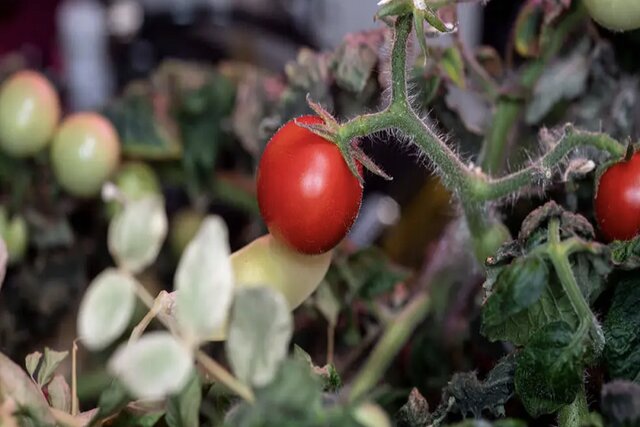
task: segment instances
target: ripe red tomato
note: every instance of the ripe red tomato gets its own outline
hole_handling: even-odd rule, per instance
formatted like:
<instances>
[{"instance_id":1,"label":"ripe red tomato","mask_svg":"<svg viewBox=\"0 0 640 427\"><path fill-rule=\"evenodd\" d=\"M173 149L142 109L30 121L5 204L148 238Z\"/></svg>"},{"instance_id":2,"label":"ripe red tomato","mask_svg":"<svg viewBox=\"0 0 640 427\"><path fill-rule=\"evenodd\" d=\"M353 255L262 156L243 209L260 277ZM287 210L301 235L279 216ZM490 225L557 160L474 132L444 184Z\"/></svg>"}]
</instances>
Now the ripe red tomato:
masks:
<instances>
[{"instance_id":1,"label":"ripe red tomato","mask_svg":"<svg viewBox=\"0 0 640 427\"><path fill-rule=\"evenodd\" d=\"M598 223L604 237L609 240L628 240L640 233L640 152L634 154L630 160L617 163L606 170L601 176L595 198L595 211Z\"/></svg>"},{"instance_id":2,"label":"ripe red tomato","mask_svg":"<svg viewBox=\"0 0 640 427\"><path fill-rule=\"evenodd\" d=\"M362 188L356 177L351 173L337 146L331 142L299 126L292 120L279 129L267 144L259 164L257 178L258 201L261 213L271 234L298 252L309 254L317 254L329 251L343 239L356 219L362 199ZM301 123L316 124L323 123L321 118L313 116L305 116L298 119Z\"/></svg>"}]
</instances>

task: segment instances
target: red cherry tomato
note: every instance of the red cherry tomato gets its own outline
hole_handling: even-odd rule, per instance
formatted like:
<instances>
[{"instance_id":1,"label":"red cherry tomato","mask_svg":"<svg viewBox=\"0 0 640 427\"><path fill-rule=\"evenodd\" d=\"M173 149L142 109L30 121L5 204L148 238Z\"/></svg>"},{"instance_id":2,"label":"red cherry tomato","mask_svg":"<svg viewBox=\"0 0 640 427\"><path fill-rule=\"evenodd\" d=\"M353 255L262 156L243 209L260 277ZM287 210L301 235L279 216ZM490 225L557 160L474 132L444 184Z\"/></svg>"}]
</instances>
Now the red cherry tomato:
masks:
<instances>
[{"instance_id":1,"label":"red cherry tomato","mask_svg":"<svg viewBox=\"0 0 640 427\"><path fill-rule=\"evenodd\" d=\"M635 153L629 161L625 161L615 164L607 169L601 176L595 198L595 212L600 229L604 237L609 240L628 240L640 233L640 153Z\"/></svg>"},{"instance_id":2,"label":"red cherry tomato","mask_svg":"<svg viewBox=\"0 0 640 427\"><path fill-rule=\"evenodd\" d=\"M339 150L335 144L299 126L292 120L279 129L267 144L259 164L257 178L258 201L261 213L271 234L298 252L309 254L317 254L329 251L343 239L356 219L362 199L362 188L356 177L351 173ZM321 124L323 119L313 116L304 116L296 120L308 124Z\"/></svg>"}]
</instances>

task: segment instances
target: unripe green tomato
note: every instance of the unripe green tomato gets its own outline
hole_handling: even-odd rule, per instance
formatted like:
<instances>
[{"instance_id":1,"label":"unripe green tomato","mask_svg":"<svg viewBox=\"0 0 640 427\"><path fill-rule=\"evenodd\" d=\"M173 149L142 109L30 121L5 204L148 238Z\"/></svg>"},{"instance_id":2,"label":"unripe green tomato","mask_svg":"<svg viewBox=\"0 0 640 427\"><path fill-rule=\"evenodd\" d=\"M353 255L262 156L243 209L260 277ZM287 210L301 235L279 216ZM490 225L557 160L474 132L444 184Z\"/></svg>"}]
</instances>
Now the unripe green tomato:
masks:
<instances>
[{"instance_id":1,"label":"unripe green tomato","mask_svg":"<svg viewBox=\"0 0 640 427\"><path fill-rule=\"evenodd\" d=\"M108 178L117 168L120 156L120 143L115 129L107 119L97 113L77 113L65 119L56 133L51 149L51 159L54 174L62 188L74 196L83 197L88 197L97 195Z\"/></svg>"},{"instance_id":2,"label":"unripe green tomato","mask_svg":"<svg viewBox=\"0 0 640 427\"><path fill-rule=\"evenodd\" d=\"M128 200L137 200L145 196L160 193L160 186L159 181L153 169L145 163L141 162L129 162L121 166L117 172L114 179L114 183L122 194ZM111 218L123 208L117 201L111 201L106 204L107 216Z\"/></svg>"},{"instance_id":3,"label":"unripe green tomato","mask_svg":"<svg viewBox=\"0 0 640 427\"><path fill-rule=\"evenodd\" d=\"M330 266L332 257L332 251L316 255L307 255L293 251L268 234L258 238L232 254L230 258L232 266L236 288L247 287L268 287L281 293L285 298L291 310L295 309L311 295L318 287L324 278ZM220 341L226 338L224 327L223 330L213 331L211 340Z\"/></svg>"},{"instance_id":4,"label":"unripe green tomato","mask_svg":"<svg viewBox=\"0 0 640 427\"><path fill-rule=\"evenodd\" d=\"M602 26L614 31L621 31L632 30L640 28L640 1L636 0L583 0L592 18Z\"/></svg>"},{"instance_id":5,"label":"unripe green tomato","mask_svg":"<svg viewBox=\"0 0 640 427\"><path fill-rule=\"evenodd\" d=\"M28 246L28 228L26 222L22 216L16 215L9 221L6 215L6 211L3 208L0 212L0 235L4 241L7 251L9 264L14 264L22 261L26 253Z\"/></svg>"},{"instance_id":6,"label":"unripe green tomato","mask_svg":"<svg viewBox=\"0 0 640 427\"><path fill-rule=\"evenodd\" d=\"M510 233L507 227L501 223L494 223L483 231L483 234L474 239L474 245L477 258L482 261L491 256L495 256L497 251L503 244L511 239Z\"/></svg>"},{"instance_id":7,"label":"unripe green tomato","mask_svg":"<svg viewBox=\"0 0 640 427\"><path fill-rule=\"evenodd\" d=\"M388 416L382 408L376 404L370 402L366 402L356 407L353 413L355 420L364 427L391 427L392 425Z\"/></svg>"},{"instance_id":8,"label":"unripe green tomato","mask_svg":"<svg viewBox=\"0 0 640 427\"><path fill-rule=\"evenodd\" d=\"M248 287L267 286L282 293L285 297L291 310L295 309L315 291L325 276L332 260L332 251L316 255L305 255L290 249L268 234L257 239L231 255L231 261L237 287Z\"/></svg>"},{"instance_id":9,"label":"unripe green tomato","mask_svg":"<svg viewBox=\"0 0 640 427\"><path fill-rule=\"evenodd\" d=\"M52 137L60 118L60 103L58 95L51 83L42 74L32 71L20 71L6 80L0 89L0 147L8 154L15 157L25 157L33 155L42 150L49 142Z\"/></svg>"},{"instance_id":10,"label":"unripe green tomato","mask_svg":"<svg viewBox=\"0 0 640 427\"><path fill-rule=\"evenodd\" d=\"M179 258L186 247L196 235L200 228L205 217L202 213L192 209L184 209L179 211L172 217L171 222L169 240L170 247L175 256Z\"/></svg>"}]
</instances>

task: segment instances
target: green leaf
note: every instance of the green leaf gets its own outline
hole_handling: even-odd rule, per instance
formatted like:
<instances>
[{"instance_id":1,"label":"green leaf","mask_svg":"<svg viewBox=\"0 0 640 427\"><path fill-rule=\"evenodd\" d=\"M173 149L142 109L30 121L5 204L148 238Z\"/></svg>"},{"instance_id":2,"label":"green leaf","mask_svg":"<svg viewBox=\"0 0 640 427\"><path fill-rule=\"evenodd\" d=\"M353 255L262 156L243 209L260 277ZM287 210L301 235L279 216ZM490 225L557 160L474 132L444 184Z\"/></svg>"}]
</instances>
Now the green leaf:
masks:
<instances>
[{"instance_id":1,"label":"green leaf","mask_svg":"<svg viewBox=\"0 0 640 427\"><path fill-rule=\"evenodd\" d=\"M190 351L167 331L149 332L133 343L123 344L113 355L108 364L108 370L119 379L134 396L144 399L161 399L171 394L179 392L188 382L193 369L193 360Z\"/></svg>"},{"instance_id":2,"label":"green leaf","mask_svg":"<svg viewBox=\"0 0 640 427\"><path fill-rule=\"evenodd\" d=\"M637 427L640 423L640 384L624 381L614 381L604 385L602 389L601 407L606 423L606 427Z\"/></svg>"},{"instance_id":3,"label":"green leaf","mask_svg":"<svg viewBox=\"0 0 640 427\"><path fill-rule=\"evenodd\" d=\"M492 292L485 304L482 314L483 325L487 327L497 326L508 321L510 317L524 311L539 301L549 280L549 270L545 261L540 256L530 256L517 259L499 273L493 286Z\"/></svg>"},{"instance_id":4,"label":"green leaf","mask_svg":"<svg viewBox=\"0 0 640 427\"><path fill-rule=\"evenodd\" d=\"M330 414L323 410L321 387L318 381L311 373L306 364L292 360L287 360L281 366L273 380L268 386L256 390L256 400L254 404L243 403L228 413L226 419L227 425L239 427L321 427L331 425L349 427L356 427L357 425L347 414L337 413Z\"/></svg>"},{"instance_id":5,"label":"green leaf","mask_svg":"<svg viewBox=\"0 0 640 427\"><path fill-rule=\"evenodd\" d=\"M115 427L155 427L164 414L162 411L144 412L139 413L127 410L123 410L109 425L113 425Z\"/></svg>"},{"instance_id":6,"label":"green leaf","mask_svg":"<svg viewBox=\"0 0 640 427\"><path fill-rule=\"evenodd\" d=\"M293 330L293 321L287 302L281 294L265 287L258 288L246 288L239 290L236 294L231 313L226 349L229 360L235 374L241 381L256 387L262 387L270 383L278 371L279 366L285 358Z\"/></svg>"},{"instance_id":7,"label":"green leaf","mask_svg":"<svg viewBox=\"0 0 640 427\"><path fill-rule=\"evenodd\" d=\"M527 423L523 421L515 419L503 419L492 422L483 420L467 420L454 424L448 426L452 427L527 427Z\"/></svg>"},{"instance_id":8,"label":"green leaf","mask_svg":"<svg viewBox=\"0 0 640 427\"><path fill-rule=\"evenodd\" d=\"M199 416L200 406L202 399L201 385L200 380L197 374L193 373L189 381L180 393L169 398L167 402L166 411L166 422L169 427L200 427Z\"/></svg>"},{"instance_id":9,"label":"green leaf","mask_svg":"<svg viewBox=\"0 0 640 427\"><path fill-rule=\"evenodd\" d=\"M104 349L122 334L128 326L135 307L135 290L138 285L134 278L121 271L110 268L100 273L90 284L81 302L78 315L77 326L79 336L86 347L94 351Z\"/></svg>"},{"instance_id":10,"label":"green leaf","mask_svg":"<svg viewBox=\"0 0 640 427\"><path fill-rule=\"evenodd\" d=\"M161 107L166 101L162 95L155 96L147 93L129 93L114 101L102 112L111 121L118 133L122 146L123 154L128 157L133 157L147 159L175 159L180 157L182 153L181 142L177 134L175 126L167 111L163 111Z\"/></svg>"},{"instance_id":11,"label":"green leaf","mask_svg":"<svg viewBox=\"0 0 640 427\"><path fill-rule=\"evenodd\" d=\"M98 409L96 413L89 424L90 427L100 425L99 422L104 419L116 414L123 410L132 399L124 385L119 380L113 380L110 384L100 395L98 402Z\"/></svg>"},{"instance_id":12,"label":"green leaf","mask_svg":"<svg viewBox=\"0 0 640 427\"><path fill-rule=\"evenodd\" d=\"M22 421L19 425L28 425L29 421L32 425L39 427L54 427L56 424L49 410L49 407L43 395L26 373L16 364L0 352L0 402L10 399L15 402L17 411L21 416Z\"/></svg>"},{"instance_id":13,"label":"green leaf","mask_svg":"<svg viewBox=\"0 0 640 427\"><path fill-rule=\"evenodd\" d=\"M43 355L40 351L35 351L35 352L28 354L25 359L25 366L27 371L32 378L36 381L36 372L40 364L41 359Z\"/></svg>"},{"instance_id":14,"label":"green leaf","mask_svg":"<svg viewBox=\"0 0 640 427\"><path fill-rule=\"evenodd\" d=\"M585 351L585 342L584 338L576 334L575 329L565 322L557 321L546 325L531 337L530 341L517 357L517 365L515 373L515 387L517 393L528 412L534 417L555 412L563 406L573 402L583 383L583 359Z\"/></svg>"},{"instance_id":15,"label":"green leaf","mask_svg":"<svg viewBox=\"0 0 640 427\"><path fill-rule=\"evenodd\" d=\"M68 351L63 351L61 352L53 350L47 347L45 347L43 359L38 371L37 378L37 382L40 386L44 386L51 381L54 375L56 370L60 364L68 355Z\"/></svg>"},{"instance_id":16,"label":"green leaf","mask_svg":"<svg viewBox=\"0 0 640 427\"><path fill-rule=\"evenodd\" d=\"M550 276L551 282L544 289L537 303L522 311L506 318L504 322L493 325L482 324L481 333L493 341L501 340L509 341L518 346L526 345L531 337L542 327L550 322L563 321L575 328L578 324L579 320L568 297L557 282L557 278L554 274Z\"/></svg>"},{"instance_id":17,"label":"green leaf","mask_svg":"<svg viewBox=\"0 0 640 427\"><path fill-rule=\"evenodd\" d=\"M413 388L408 398L408 401L399 410L395 417L396 422L398 427L418 427L430 425L431 420L431 416L428 403L417 388Z\"/></svg>"},{"instance_id":18,"label":"green leaf","mask_svg":"<svg viewBox=\"0 0 640 427\"><path fill-rule=\"evenodd\" d=\"M380 7L375 17L382 18L389 16L398 16L405 15L411 13L413 9L413 5L411 0L388 0L384 2L379 2Z\"/></svg>"},{"instance_id":19,"label":"green leaf","mask_svg":"<svg viewBox=\"0 0 640 427\"><path fill-rule=\"evenodd\" d=\"M442 52L442 56L439 62L439 65L444 75L459 88L464 89L466 85L465 82L465 70L462 55L458 48L454 46L446 49Z\"/></svg>"},{"instance_id":20,"label":"green leaf","mask_svg":"<svg viewBox=\"0 0 640 427\"><path fill-rule=\"evenodd\" d=\"M586 39L579 43L576 47L568 56L558 59L545 69L533 88L532 100L528 103L525 115L526 123L531 124L536 124L546 116L559 101L574 99L585 91L589 72L589 58L590 44Z\"/></svg>"},{"instance_id":21,"label":"green leaf","mask_svg":"<svg viewBox=\"0 0 640 427\"><path fill-rule=\"evenodd\" d=\"M176 316L182 332L193 343L207 339L215 331L223 328L227 319L233 293L234 283L232 268L229 257L230 253L227 227L221 218L214 216L208 216L203 222L196 236L187 246L181 258L175 275L174 288L177 292L176 305Z\"/></svg>"},{"instance_id":22,"label":"green leaf","mask_svg":"<svg viewBox=\"0 0 640 427\"><path fill-rule=\"evenodd\" d=\"M543 11L535 1L529 0L524 7L522 7L515 22L514 39L514 47L518 54L525 57L534 57L538 56L540 48L540 29L543 19Z\"/></svg>"},{"instance_id":23,"label":"green leaf","mask_svg":"<svg viewBox=\"0 0 640 427\"><path fill-rule=\"evenodd\" d=\"M604 356L609 373L612 378L625 379L640 382L640 283L637 270L628 273L617 282L612 303L604 323L605 345Z\"/></svg>"},{"instance_id":24,"label":"green leaf","mask_svg":"<svg viewBox=\"0 0 640 427\"><path fill-rule=\"evenodd\" d=\"M431 416L431 421L444 420L448 414L458 412L465 418L470 414L477 418L481 417L486 410L495 416L505 416L504 406L514 393L514 375L516 367L516 359L514 355L508 355L499 361L494 368L490 371L485 380L481 381L477 378L476 372L456 373L442 391L441 403Z\"/></svg>"},{"instance_id":25,"label":"green leaf","mask_svg":"<svg viewBox=\"0 0 640 427\"><path fill-rule=\"evenodd\" d=\"M182 160L188 187L197 192L205 190L210 183L212 175L216 165L219 153L224 146L231 142L231 137L224 129L224 122L231 113L233 109L235 97L235 89L231 81L218 74L212 74L206 83L199 87L184 92L181 97L181 101L176 113L184 147Z\"/></svg>"},{"instance_id":26,"label":"green leaf","mask_svg":"<svg viewBox=\"0 0 640 427\"><path fill-rule=\"evenodd\" d=\"M61 410L67 413L71 413L72 402L71 389L63 376L57 373L47 384L45 388L47 392L49 404L54 408Z\"/></svg>"},{"instance_id":27,"label":"green leaf","mask_svg":"<svg viewBox=\"0 0 640 427\"><path fill-rule=\"evenodd\" d=\"M373 72L378 61L377 51L375 50L360 37L348 37L338 48L334 55L331 67L338 85L344 90L356 93L362 92ZM380 41L384 38L380 37Z\"/></svg>"},{"instance_id":28,"label":"green leaf","mask_svg":"<svg viewBox=\"0 0 640 427\"><path fill-rule=\"evenodd\" d=\"M615 241L610 244L612 262L618 267L627 270L634 269L640 267L640 235L631 240L627 241Z\"/></svg>"},{"instance_id":29,"label":"green leaf","mask_svg":"<svg viewBox=\"0 0 640 427\"><path fill-rule=\"evenodd\" d=\"M109 225L108 238L109 249L119 267L124 268L133 273L139 273L154 262L161 248L166 236L168 228L168 221L165 211L163 198L159 195L151 195L140 199L127 202L122 211L116 214Z\"/></svg>"}]
</instances>

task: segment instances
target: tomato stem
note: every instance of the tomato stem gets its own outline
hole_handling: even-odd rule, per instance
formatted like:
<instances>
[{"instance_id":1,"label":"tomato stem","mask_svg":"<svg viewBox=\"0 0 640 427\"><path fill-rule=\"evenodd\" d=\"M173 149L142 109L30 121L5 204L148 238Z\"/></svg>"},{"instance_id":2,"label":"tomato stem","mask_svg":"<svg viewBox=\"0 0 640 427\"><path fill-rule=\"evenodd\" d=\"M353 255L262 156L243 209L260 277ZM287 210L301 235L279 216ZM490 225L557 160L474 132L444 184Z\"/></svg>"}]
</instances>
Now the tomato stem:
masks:
<instances>
[{"instance_id":1,"label":"tomato stem","mask_svg":"<svg viewBox=\"0 0 640 427\"><path fill-rule=\"evenodd\" d=\"M348 396L349 401L354 402L364 397L371 388L375 386L399 351L418 325L428 314L430 307L430 299L426 291L419 293L412 300L393 321L388 324L386 330L362 368L354 380Z\"/></svg>"}]
</instances>

